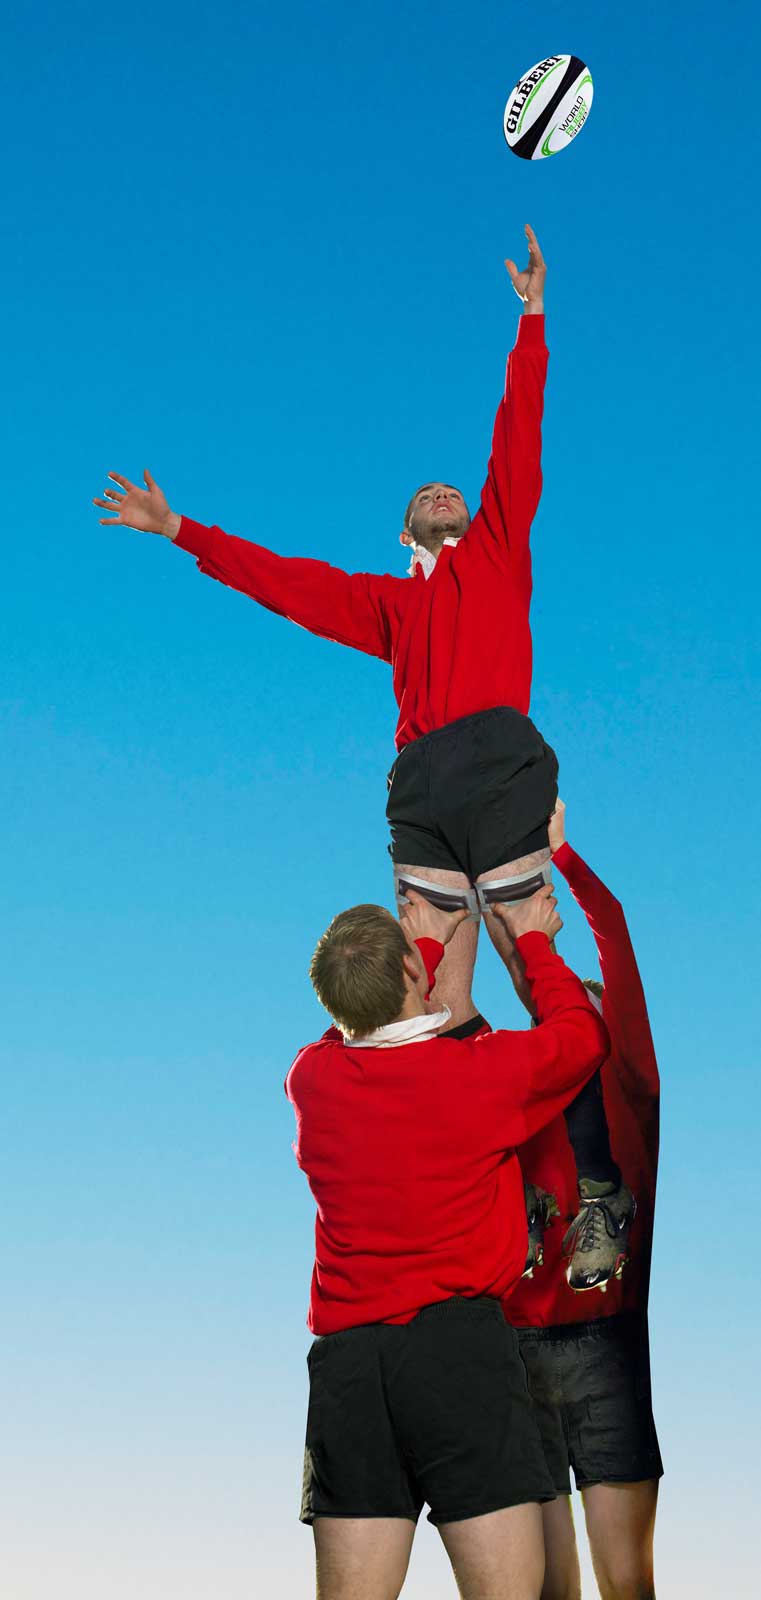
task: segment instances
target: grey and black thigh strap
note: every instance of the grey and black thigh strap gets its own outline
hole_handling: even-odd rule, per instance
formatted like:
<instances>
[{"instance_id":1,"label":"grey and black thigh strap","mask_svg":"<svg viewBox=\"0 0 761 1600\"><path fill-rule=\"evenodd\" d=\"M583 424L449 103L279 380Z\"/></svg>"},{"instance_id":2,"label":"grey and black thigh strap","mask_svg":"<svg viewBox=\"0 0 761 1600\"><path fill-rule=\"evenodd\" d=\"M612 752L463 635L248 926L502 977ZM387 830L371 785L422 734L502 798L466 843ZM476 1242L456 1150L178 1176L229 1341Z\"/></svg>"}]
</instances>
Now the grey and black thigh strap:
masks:
<instances>
[{"instance_id":1,"label":"grey and black thigh strap","mask_svg":"<svg viewBox=\"0 0 761 1600\"><path fill-rule=\"evenodd\" d=\"M551 881L551 859L527 872L473 886L467 889L449 887L416 877L395 864L394 876L397 901L400 906L408 904L406 890L409 886L436 907L448 913L466 908L471 918L478 920L482 913L488 913L494 903L513 904L525 900Z\"/></svg>"},{"instance_id":2,"label":"grey and black thigh strap","mask_svg":"<svg viewBox=\"0 0 761 1600\"><path fill-rule=\"evenodd\" d=\"M447 912L452 912L466 908L470 916L476 920L480 918L480 904L476 888L452 888L416 877L394 864L395 889L398 905L405 905L409 903L405 890L410 887L436 907Z\"/></svg>"},{"instance_id":3,"label":"grey and black thigh strap","mask_svg":"<svg viewBox=\"0 0 761 1600\"><path fill-rule=\"evenodd\" d=\"M495 903L510 905L527 899L547 884L551 884L551 857L545 863L524 873L510 876L500 880L494 880L476 885L476 891L482 911L487 913Z\"/></svg>"}]
</instances>

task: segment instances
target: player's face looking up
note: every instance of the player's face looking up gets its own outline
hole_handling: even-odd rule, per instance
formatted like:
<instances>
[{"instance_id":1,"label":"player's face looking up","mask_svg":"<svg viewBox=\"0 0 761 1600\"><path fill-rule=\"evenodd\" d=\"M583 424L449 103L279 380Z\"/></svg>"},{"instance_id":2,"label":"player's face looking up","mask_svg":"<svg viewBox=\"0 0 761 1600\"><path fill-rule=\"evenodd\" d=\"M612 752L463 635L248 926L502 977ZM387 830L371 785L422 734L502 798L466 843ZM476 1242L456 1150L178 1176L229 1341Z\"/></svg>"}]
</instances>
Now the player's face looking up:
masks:
<instances>
[{"instance_id":1,"label":"player's face looking up","mask_svg":"<svg viewBox=\"0 0 761 1600\"><path fill-rule=\"evenodd\" d=\"M401 540L406 544L419 544L436 555L440 549L445 538L459 538L465 533L470 523L470 515L461 492L452 486L438 482L424 484L413 496L407 508Z\"/></svg>"}]
</instances>

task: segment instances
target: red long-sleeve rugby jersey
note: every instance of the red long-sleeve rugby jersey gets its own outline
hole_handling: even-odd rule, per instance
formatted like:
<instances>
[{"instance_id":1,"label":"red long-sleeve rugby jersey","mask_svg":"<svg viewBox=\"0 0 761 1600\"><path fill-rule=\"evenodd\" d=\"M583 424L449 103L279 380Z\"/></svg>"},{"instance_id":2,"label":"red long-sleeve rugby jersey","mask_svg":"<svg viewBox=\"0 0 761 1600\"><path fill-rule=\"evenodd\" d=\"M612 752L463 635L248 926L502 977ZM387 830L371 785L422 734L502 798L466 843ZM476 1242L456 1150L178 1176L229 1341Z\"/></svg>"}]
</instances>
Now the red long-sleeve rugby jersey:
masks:
<instances>
[{"instance_id":1,"label":"red long-sleeve rugby jersey","mask_svg":"<svg viewBox=\"0 0 761 1600\"><path fill-rule=\"evenodd\" d=\"M279 556L260 546L184 518L175 543L197 557L200 570L316 634L376 656L392 664L394 692L399 706L396 749L420 736L464 716L503 705L528 713L532 662L529 610L532 584L529 532L541 493L541 425L547 362L543 315L522 315L516 344L508 359L505 392L497 413L487 477L478 510L463 538L442 548L429 579L417 563L412 578L362 573L350 575L322 561Z\"/></svg>"},{"instance_id":2,"label":"red long-sleeve rugby jersey","mask_svg":"<svg viewBox=\"0 0 761 1600\"><path fill-rule=\"evenodd\" d=\"M315 1255L308 1325L317 1335L375 1321L405 1323L427 1305L455 1295L506 1297L526 1265L527 1231L522 1174L513 1150L559 1113L605 1057L608 1047L607 1029L577 979L551 949L544 934L530 932L519 941L528 977L544 1020L539 1028L522 1032L496 1031L465 1039L436 1038L379 1048L351 1047L334 1029L299 1053L286 1079L286 1092L296 1111L297 1135L294 1150L317 1204Z\"/></svg>"},{"instance_id":3,"label":"red long-sleeve rugby jersey","mask_svg":"<svg viewBox=\"0 0 761 1600\"><path fill-rule=\"evenodd\" d=\"M552 1326L592 1320L646 1307L648 1295L659 1139L659 1077L643 989L622 905L566 842L553 855L553 864L564 876L589 923L596 942L604 989L602 1004L612 1049L600 1073L613 1157L621 1169L623 1180L635 1194L637 1212L630 1236L629 1262L620 1281L610 1281L606 1291L573 1292L566 1281L567 1260L561 1253L562 1237L579 1206L576 1168L564 1118L560 1116L539 1131L517 1152L525 1178L557 1196L561 1213L544 1232L544 1264L535 1270L534 1278L522 1280L504 1306L507 1319L517 1327Z\"/></svg>"}]
</instances>

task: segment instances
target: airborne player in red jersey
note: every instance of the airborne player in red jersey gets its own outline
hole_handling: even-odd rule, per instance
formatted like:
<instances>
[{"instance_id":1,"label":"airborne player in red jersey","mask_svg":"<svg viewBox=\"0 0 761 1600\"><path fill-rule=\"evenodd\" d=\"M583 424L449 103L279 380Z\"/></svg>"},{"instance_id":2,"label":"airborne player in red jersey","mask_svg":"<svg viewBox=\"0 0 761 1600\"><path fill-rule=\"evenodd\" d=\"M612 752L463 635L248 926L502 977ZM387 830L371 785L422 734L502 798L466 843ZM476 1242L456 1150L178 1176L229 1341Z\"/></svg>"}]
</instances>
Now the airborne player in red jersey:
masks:
<instances>
[{"instance_id":1,"label":"airborne player in red jersey","mask_svg":"<svg viewBox=\"0 0 761 1600\"><path fill-rule=\"evenodd\" d=\"M556 796L556 759L527 716L531 681L530 603L532 582L529 532L541 493L541 425L547 356L544 334L544 262L533 231L528 227L529 259L525 272L506 262L523 310L494 427L492 451L479 508L472 520L461 491L442 481L425 482L409 501L400 538L411 551L410 576L348 574L322 561L277 556L268 549L175 514L148 472L143 489L118 474L95 504L111 514L100 521L162 534L196 557L201 571L316 633L390 662L399 715L387 810L397 888L408 882L430 896L443 894L448 904L467 904L472 914L452 942L438 976L434 1002L448 1004L455 1025L475 1018L471 987L480 914L500 884L502 901L530 895L545 878L549 853L547 826Z\"/></svg>"}]
</instances>

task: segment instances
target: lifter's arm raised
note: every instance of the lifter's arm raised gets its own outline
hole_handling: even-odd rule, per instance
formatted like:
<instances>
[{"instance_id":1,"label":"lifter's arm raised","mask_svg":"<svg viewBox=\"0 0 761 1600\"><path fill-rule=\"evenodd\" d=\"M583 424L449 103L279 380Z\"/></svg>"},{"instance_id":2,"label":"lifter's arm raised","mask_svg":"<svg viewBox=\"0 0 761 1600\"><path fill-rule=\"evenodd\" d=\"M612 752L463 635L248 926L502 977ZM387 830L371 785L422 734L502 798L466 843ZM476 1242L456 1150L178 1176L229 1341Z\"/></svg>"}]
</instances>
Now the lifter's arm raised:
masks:
<instances>
[{"instance_id":1,"label":"lifter's arm raised","mask_svg":"<svg viewBox=\"0 0 761 1600\"><path fill-rule=\"evenodd\" d=\"M608 1055L609 1041L606 1026L589 1002L583 986L552 949L545 934L533 931L518 937L517 944L540 1023L530 1032L497 1031L477 1035L473 1040L473 1078L490 1110L490 1118L496 1137L507 1149L520 1145L553 1120L566 1107Z\"/></svg>"},{"instance_id":2,"label":"lifter's arm raised","mask_svg":"<svg viewBox=\"0 0 761 1600\"><path fill-rule=\"evenodd\" d=\"M560 800L550 824L550 841L553 863L566 879L573 895L586 917L596 942L604 991L603 1006L619 1048L630 1094L639 1099L658 1099L659 1077L644 992L622 905L619 901L567 842L564 835L564 804Z\"/></svg>"}]
</instances>

